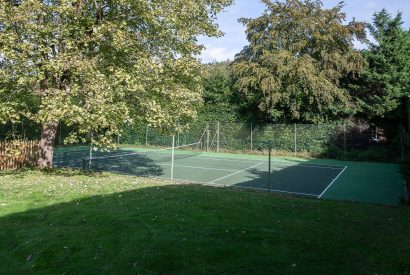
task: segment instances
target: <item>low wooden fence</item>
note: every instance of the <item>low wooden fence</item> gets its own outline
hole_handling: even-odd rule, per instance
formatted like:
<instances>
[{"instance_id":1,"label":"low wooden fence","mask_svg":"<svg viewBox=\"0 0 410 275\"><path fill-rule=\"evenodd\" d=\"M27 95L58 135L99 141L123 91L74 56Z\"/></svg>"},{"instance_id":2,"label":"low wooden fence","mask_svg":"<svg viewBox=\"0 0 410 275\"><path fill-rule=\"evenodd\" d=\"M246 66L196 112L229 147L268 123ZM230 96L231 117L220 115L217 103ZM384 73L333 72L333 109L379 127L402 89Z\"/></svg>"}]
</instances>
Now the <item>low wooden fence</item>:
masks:
<instances>
[{"instance_id":1,"label":"low wooden fence","mask_svg":"<svg viewBox=\"0 0 410 275\"><path fill-rule=\"evenodd\" d=\"M0 170L13 170L28 166L35 166L38 160L38 156L39 142L37 141L14 140L10 141L0 141Z\"/></svg>"}]
</instances>

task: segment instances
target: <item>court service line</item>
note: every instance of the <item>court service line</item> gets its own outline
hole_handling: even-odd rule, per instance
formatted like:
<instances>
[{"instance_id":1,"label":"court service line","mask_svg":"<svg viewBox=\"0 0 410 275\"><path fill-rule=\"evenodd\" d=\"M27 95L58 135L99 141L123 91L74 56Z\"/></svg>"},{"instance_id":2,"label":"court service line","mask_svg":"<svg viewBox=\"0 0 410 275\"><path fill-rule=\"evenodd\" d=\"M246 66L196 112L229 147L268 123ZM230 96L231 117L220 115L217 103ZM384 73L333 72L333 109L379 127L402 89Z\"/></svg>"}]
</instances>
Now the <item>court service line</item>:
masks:
<instances>
[{"instance_id":1,"label":"court service line","mask_svg":"<svg viewBox=\"0 0 410 275\"><path fill-rule=\"evenodd\" d=\"M297 164L293 166L290 167L304 167L311 168L326 169L341 170L345 167L341 166L326 166L311 164Z\"/></svg>"},{"instance_id":2,"label":"court service line","mask_svg":"<svg viewBox=\"0 0 410 275\"><path fill-rule=\"evenodd\" d=\"M209 183L215 183L215 182L229 177L234 175L245 171L256 167L260 165L264 164L266 163L262 162L242 170L236 171L236 172L225 176L212 181Z\"/></svg>"},{"instance_id":3,"label":"court service line","mask_svg":"<svg viewBox=\"0 0 410 275\"><path fill-rule=\"evenodd\" d=\"M179 165L175 165L174 163L174 167L192 168L196 169L211 170L223 171L232 172L237 172L238 170L227 169L217 168L198 167L194 166ZM171 166L171 164L167 163L158 163L159 165L166 166Z\"/></svg>"},{"instance_id":4,"label":"court service line","mask_svg":"<svg viewBox=\"0 0 410 275\"><path fill-rule=\"evenodd\" d=\"M204 156L198 155L200 156L192 156L188 158L208 159L214 160L229 161L233 161L238 162L236 161L242 162L259 163L265 160L252 160L246 159L234 158L214 157L210 157ZM266 162L268 161L267 159Z\"/></svg>"},{"instance_id":5,"label":"court service line","mask_svg":"<svg viewBox=\"0 0 410 275\"><path fill-rule=\"evenodd\" d=\"M274 161L273 159L272 164L279 164L276 166L282 165L284 168L297 166L302 167L316 168L323 169L329 169L340 170L344 168L344 166L332 165L310 164L301 164L300 162L282 161ZM191 158L204 159L218 160L225 161L245 162L254 163L259 163L265 161L267 162L268 160L258 160L242 159L238 158L216 157L211 157L199 155L197 156L189 156L188 158L193 159Z\"/></svg>"},{"instance_id":6,"label":"court service line","mask_svg":"<svg viewBox=\"0 0 410 275\"><path fill-rule=\"evenodd\" d=\"M286 160L280 161L275 161L273 158L272 163L273 164L280 164L284 165L291 164L285 167L294 166L302 166L316 168L331 169L335 169L340 170L344 168L344 166L338 165L331 165L313 164L315 163L309 164L304 164L300 162L295 162ZM219 157L212 157L200 155L197 155L193 156L187 156L187 158L210 159L214 160L231 161L248 162L253 163L257 163L265 161L268 162L268 159L265 160L261 159L255 159L255 160L243 158L243 159L239 158ZM266 158L268 157L267 155Z\"/></svg>"},{"instance_id":7,"label":"court service line","mask_svg":"<svg viewBox=\"0 0 410 275\"><path fill-rule=\"evenodd\" d=\"M337 175L327 187L318 197L319 198L321 198L325 193L334 183L342 174L347 168L349 166L345 166L343 170Z\"/></svg>"},{"instance_id":8,"label":"court service line","mask_svg":"<svg viewBox=\"0 0 410 275\"><path fill-rule=\"evenodd\" d=\"M300 162L284 161L278 161L272 160L272 164L278 164L277 166L281 165L285 167L291 167L295 166L306 167L314 168L331 169L340 170L344 168L344 166L338 165L332 165L310 164L304 164ZM211 157L199 155L197 156L192 156L188 158L208 159L226 161L235 161L244 162L257 163L265 161L267 162L269 160L261 160L263 159L255 160L237 158L219 157Z\"/></svg>"}]
</instances>

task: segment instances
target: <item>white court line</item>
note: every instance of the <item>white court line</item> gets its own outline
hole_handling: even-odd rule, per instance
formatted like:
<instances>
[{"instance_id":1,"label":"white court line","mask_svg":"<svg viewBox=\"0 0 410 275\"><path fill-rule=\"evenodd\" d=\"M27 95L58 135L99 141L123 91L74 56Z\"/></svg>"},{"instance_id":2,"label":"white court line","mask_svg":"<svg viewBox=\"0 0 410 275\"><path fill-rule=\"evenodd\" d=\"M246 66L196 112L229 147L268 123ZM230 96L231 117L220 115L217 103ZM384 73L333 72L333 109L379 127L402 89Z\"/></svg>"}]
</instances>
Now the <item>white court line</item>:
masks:
<instances>
[{"instance_id":1,"label":"white court line","mask_svg":"<svg viewBox=\"0 0 410 275\"><path fill-rule=\"evenodd\" d=\"M223 169L219 168L215 168L199 167L194 166L178 165L174 165L174 167L178 167L191 168L197 169L210 170L225 171L232 172L236 172L240 170ZM158 163L159 165L166 166L171 166L171 164L167 163Z\"/></svg>"},{"instance_id":2,"label":"white court line","mask_svg":"<svg viewBox=\"0 0 410 275\"><path fill-rule=\"evenodd\" d=\"M339 170L344 168L344 166L332 165L309 164L302 164L299 162L283 161L277 162L279 161L272 160L272 164L279 164L276 166L283 165L288 165L284 167L296 166L307 167L316 168L331 169L335 169ZM257 160L253 160L236 158L216 157L210 157L204 156L198 155L200 156L192 156L188 158L190 159L194 158L203 159L208 159L226 161L237 161L242 162L259 163L263 161L268 162L268 160L261 160L263 159Z\"/></svg>"},{"instance_id":3,"label":"white court line","mask_svg":"<svg viewBox=\"0 0 410 275\"><path fill-rule=\"evenodd\" d=\"M260 190L265 191L269 191L269 189L253 187L248 187L237 185L231 185L221 184L210 182L205 182L192 180L184 179L173 179L179 182L183 182L188 183L199 184L207 186L215 186L231 188L246 189ZM292 192L281 190L271 190L271 192L275 192L282 193L298 195L309 196L319 198L317 194L313 194L298 192ZM133 174L127 174L130 176L139 178L144 177L142 178L158 179L167 180L171 180L170 178L166 177L156 176L152 176L148 175L140 176ZM249 169L251 168L246 168Z\"/></svg>"},{"instance_id":4,"label":"white court line","mask_svg":"<svg viewBox=\"0 0 410 275\"><path fill-rule=\"evenodd\" d=\"M116 154L105 156L97 156L92 158L92 160L105 159L116 158L139 155L151 155L149 154L155 155L168 156L168 154L161 153L161 150L165 151L168 149L162 149L158 151L135 151L132 153L120 154ZM274 160L271 162L274 164L278 164L277 166L289 164L291 164L285 167L295 166L304 167L324 169L343 169L343 166L333 165L308 164L302 164L298 162L286 161L277 162ZM217 160L226 161L245 162L254 163L259 163L262 161L269 161L267 160L251 160L244 158L245 159L238 158L216 157L209 157L201 155L196 156L192 156L186 155L188 158L205 159ZM89 158L84 158L87 159Z\"/></svg>"},{"instance_id":5,"label":"white court line","mask_svg":"<svg viewBox=\"0 0 410 275\"><path fill-rule=\"evenodd\" d=\"M295 166L304 167L315 168L328 169L333 169L340 170L344 168L344 166L332 165L309 164L302 164L299 162L284 161L278 162L273 160L271 164L279 164L275 166L286 165L288 165L283 167L287 167ZM268 160L254 160L235 158L213 157L209 157L198 155L200 156L192 156L188 158L190 159L194 158L203 159L208 159L226 161L237 161L242 162L259 163L262 161L268 162Z\"/></svg>"},{"instance_id":6,"label":"white court line","mask_svg":"<svg viewBox=\"0 0 410 275\"><path fill-rule=\"evenodd\" d=\"M295 165L290 165L286 166L274 165L279 163L272 163L273 168L277 167L281 168L298 167L316 168L321 169L326 169L341 170L345 167L341 166L325 166L315 165L303 164L299 164L295 163Z\"/></svg>"},{"instance_id":7,"label":"white court line","mask_svg":"<svg viewBox=\"0 0 410 275\"><path fill-rule=\"evenodd\" d=\"M275 161L273 158L272 163L275 164L290 164L293 166L303 166L317 168L339 169L343 169L344 167L345 166L337 165L329 165L313 164L315 163L309 164L303 164L303 162L294 162L286 160L280 161ZM192 158L207 159L217 160L228 161L237 161L244 162L259 163L264 161L268 163L268 159L264 160L262 159L258 159L252 160L244 158L243 159L239 158L218 157L212 157L204 156L200 154L200 155L191 156L187 155L187 158L192 159ZM268 155L264 157L268 158Z\"/></svg>"},{"instance_id":8,"label":"white court line","mask_svg":"<svg viewBox=\"0 0 410 275\"><path fill-rule=\"evenodd\" d=\"M204 156L200 154L201 155L195 155L193 156L187 155L186 154L187 158L193 159L191 158L207 159L220 160L225 161L229 160L230 161L236 161L247 162L258 163L265 160L260 159L252 160L251 160L244 158L243 159L239 158L216 157L210 157ZM125 154L116 156L130 156L139 154L144 155L149 155L151 154L156 155L160 155L167 156L167 154L163 154L157 151L144 151L138 152L140 151L136 151L133 153ZM179 153L175 154L178 155L178 154ZM180 155L183 156L183 154ZM176 160L178 160L177 157ZM268 161L267 158L266 161ZM268 157L267 155L266 158Z\"/></svg>"},{"instance_id":9,"label":"white court line","mask_svg":"<svg viewBox=\"0 0 410 275\"><path fill-rule=\"evenodd\" d=\"M341 175L347 168L347 166L345 166L343 170L337 175L327 187L318 197L319 198L321 198L324 194L334 183Z\"/></svg>"},{"instance_id":10,"label":"white court line","mask_svg":"<svg viewBox=\"0 0 410 275\"><path fill-rule=\"evenodd\" d=\"M215 183L217 181L221 180L225 178L227 178L234 175L245 171L256 167L260 165L264 164L266 163L259 163L257 164L242 170L236 171L236 172L225 176L217 179L213 181L209 182L211 183Z\"/></svg>"},{"instance_id":11,"label":"white court line","mask_svg":"<svg viewBox=\"0 0 410 275\"><path fill-rule=\"evenodd\" d=\"M344 166L330 165L310 164L302 164L298 162L292 162L288 161L284 162L278 162L272 161L272 166L276 166L276 167L280 166L285 168L292 167L306 167L310 168L327 169L331 169L340 170L344 168ZM208 159L226 161L233 161L244 162L255 163L259 163L263 161L268 162L268 160L254 160L240 159L222 158L224 157L219 158L215 157L215 158L211 157L197 156L191 156L193 157L189 157L189 159L195 158L202 159Z\"/></svg>"},{"instance_id":12,"label":"white court line","mask_svg":"<svg viewBox=\"0 0 410 275\"><path fill-rule=\"evenodd\" d=\"M251 160L247 159L233 158L214 157L198 156L190 156L187 158L192 159L192 158L207 159L216 160L229 161L227 160L232 161L248 162L253 163L259 163L265 160ZM268 161L267 159L266 162Z\"/></svg>"},{"instance_id":13,"label":"white court line","mask_svg":"<svg viewBox=\"0 0 410 275\"><path fill-rule=\"evenodd\" d=\"M278 162L272 161L272 166L281 167L281 168L296 167L306 167L310 168L327 169L331 169L340 170L344 168L344 166L331 165L309 164L302 164L298 162L289 162L291 161ZM186 159L198 158L199 159L208 159L225 161L231 161L246 162L253 163L268 162L268 160L252 160L233 158L224 158L200 156L191 156ZM177 162L180 159L176 159Z\"/></svg>"},{"instance_id":14,"label":"white court line","mask_svg":"<svg viewBox=\"0 0 410 275\"><path fill-rule=\"evenodd\" d=\"M237 185L230 185L214 183L212 184L209 182L196 181L180 179L176 179L176 181L191 183L199 184L207 186L215 186L231 188L250 189L255 190L270 191L268 190L270 189L254 187L249 187ZM317 194L313 194L298 192L293 192L281 190L270 190L272 192L284 193L289 194L299 195L315 197L317 198L318 196ZM170 178L162 177L154 177L156 176L150 178L158 178L166 180L170 180Z\"/></svg>"},{"instance_id":15,"label":"white court line","mask_svg":"<svg viewBox=\"0 0 410 275\"><path fill-rule=\"evenodd\" d=\"M299 192L295 192L280 190L273 190L271 189L270 191L273 192L285 193L290 194L300 195L309 196L318 197L318 195L316 194L312 194ZM269 190L270 189L262 188L249 187L237 185L236 186L232 186L238 188L253 189L267 191L269 191Z\"/></svg>"}]
</instances>

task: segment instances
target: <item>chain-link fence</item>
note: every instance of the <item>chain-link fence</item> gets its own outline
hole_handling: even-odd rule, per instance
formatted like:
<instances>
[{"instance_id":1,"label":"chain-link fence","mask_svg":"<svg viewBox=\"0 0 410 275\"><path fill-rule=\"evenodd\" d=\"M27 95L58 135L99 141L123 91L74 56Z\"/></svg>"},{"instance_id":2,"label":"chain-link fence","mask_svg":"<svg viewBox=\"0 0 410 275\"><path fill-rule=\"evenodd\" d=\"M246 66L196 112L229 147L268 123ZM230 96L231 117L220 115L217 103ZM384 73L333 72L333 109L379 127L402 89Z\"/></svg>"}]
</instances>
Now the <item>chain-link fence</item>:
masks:
<instances>
[{"instance_id":1,"label":"chain-link fence","mask_svg":"<svg viewBox=\"0 0 410 275\"><path fill-rule=\"evenodd\" d=\"M268 141L272 141L273 155L282 156L293 156L305 158L325 158L349 160L378 161L393 161L410 159L410 138L403 129L396 125L379 125L344 123L346 124L271 124L267 125L240 123L226 123L220 122L200 123L191 123L187 129L176 134L176 146L193 143L201 140L205 151L238 153L252 151L259 154L262 148L266 149ZM159 130L149 126L141 125L128 126L123 129L123 133L115 142L124 147L130 145L134 146L162 148L170 147L170 134L164 134ZM29 122L22 122L13 124L0 125L0 140L7 140L21 139L26 140L38 140L40 136L40 126ZM60 122L56 139L56 145L63 146L65 139L73 129Z\"/></svg>"},{"instance_id":2,"label":"chain-link fence","mask_svg":"<svg viewBox=\"0 0 410 275\"><path fill-rule=\"evenodd\" d=\"M224 123L216 122L212 123L199 123L191 125L188 130L176 134L176 145L192 143L200 139L206 151L235 153L252 152L259 153L262 148L267 148L268 143L272 141L273 155L282 156L289 156L309 158L325 158L351 160L378 161L395 161L405 157L403 142L407 141L401 135L398 126L387 126L379 127L366 124L282 124L260 125L241 123ZM158 146L169 146L169 136L164 138L163 134L148 126L143 125L125 129L119 143L123 145L129 144L147 147Z\"/></svg>"}]
</instances>

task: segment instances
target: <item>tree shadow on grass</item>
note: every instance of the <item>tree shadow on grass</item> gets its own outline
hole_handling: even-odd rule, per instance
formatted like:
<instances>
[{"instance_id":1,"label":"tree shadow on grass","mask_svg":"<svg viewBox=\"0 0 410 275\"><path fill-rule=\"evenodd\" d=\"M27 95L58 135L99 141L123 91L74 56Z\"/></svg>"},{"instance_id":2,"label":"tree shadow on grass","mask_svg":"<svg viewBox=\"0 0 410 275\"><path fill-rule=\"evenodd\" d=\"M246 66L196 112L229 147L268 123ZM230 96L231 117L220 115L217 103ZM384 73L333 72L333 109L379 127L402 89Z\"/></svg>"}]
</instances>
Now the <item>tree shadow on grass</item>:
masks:
<instances>
[{"instance_id":1,"label":"tree shadow on grass","mask_svg":"<svg viewBox=\"0 0 410 275\"><path fill-rule=\"evenodd\" d=\"M195 186L170 185L140 189L119 193L100 195L13 214L0 218L0 273L16 274L40 272L58 274L73 274L80 273L89 274L112 273L122 274L127 273L167 273L180 270L189 272L202 270L216 272L214 264L220 254L232 261L231 266L236 260L235 252L240 246L239 242L243 237L239 227L244 225L238 223L234 213L223 211L216 218L215 213L226 198L220 190ZM220 247L218 240L233 244L226 247ZM198 261L202 263L202 267L195 267ZM226 235L225 230L230 230L232 234ZM225 260L219 263L224 265Z\"/></svg>"},{"instance_id":2,"label":"tree shadow on grass","mask_svg":"<svg viewBox=\"0 0 410 275\"><path fill-rule=\"evenodd\" d=\"M385 246L385 236L392 224L373 226L392 214L383 208L386 217L376 218L383 213L368 217L368 213L355 212L351 205L334 205L330 209L310 200L292 200L244 192L187 185L169 185L144 188L119 193L103 194L8 215L0 218L0 274L29 274L33 273L56 274L106 274L185 273L266 273L362 273L363 267L403 274L407 265L403 254L408 244L402 242L404 236L387 234L391 245ZM373 246L363 245L364 239ZM397 232L405 232L402 225ZM364 217L375 221L367 221Z\"/></svg>"}]
</instances>

